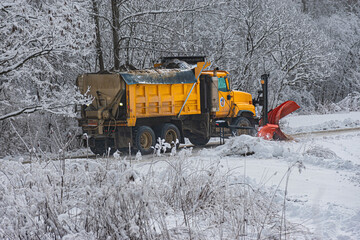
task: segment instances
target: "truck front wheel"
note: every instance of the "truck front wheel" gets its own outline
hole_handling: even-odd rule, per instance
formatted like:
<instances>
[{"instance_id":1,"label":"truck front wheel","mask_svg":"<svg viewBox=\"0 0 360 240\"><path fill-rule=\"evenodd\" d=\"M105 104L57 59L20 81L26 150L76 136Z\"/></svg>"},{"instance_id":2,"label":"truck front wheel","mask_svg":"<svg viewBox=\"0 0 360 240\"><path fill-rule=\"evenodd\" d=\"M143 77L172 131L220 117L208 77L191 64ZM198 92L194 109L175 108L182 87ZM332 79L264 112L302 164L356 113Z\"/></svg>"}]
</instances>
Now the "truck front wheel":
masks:
<instances>
[{"instance_id":1,"label":"truck front wheel","mask_svg":"<svg viewBox=\"0 0 360 240\"><path fill-rule=\"evenodd\" d=\"M141 126L136 129L135 141L135 145L136 147L143 155L152 153L153 152L153 148L155 145L155 134L153 130L150 127L146 126Z\"/></svg>"},{"instance_id":2,"label":"truck front wheel","mask_svg":"<svg viewBox=\"0 0 360 240\"><path fill-rule=\"evenodd\" d=\"M239 127L253 127L249 119L248 119L244 117L237 117L232 121L231 125ZM253 130L251 129L244 129L230 128L233 137L234 136L239 136L243 134L250 135L252 135Z\"/></svg>"},{"instance_id":3,"label":"truck front wheel","mask_svg":"<svg viewBox=\"0 0 360 240\"><path fill-rule=\"evenodd\" d=\"M189 140L193 145L198 146L203 146L207 144L209 142L210 138L211 137L205 138L207 137L189 137Z\"/></svg>"}]
</instances>

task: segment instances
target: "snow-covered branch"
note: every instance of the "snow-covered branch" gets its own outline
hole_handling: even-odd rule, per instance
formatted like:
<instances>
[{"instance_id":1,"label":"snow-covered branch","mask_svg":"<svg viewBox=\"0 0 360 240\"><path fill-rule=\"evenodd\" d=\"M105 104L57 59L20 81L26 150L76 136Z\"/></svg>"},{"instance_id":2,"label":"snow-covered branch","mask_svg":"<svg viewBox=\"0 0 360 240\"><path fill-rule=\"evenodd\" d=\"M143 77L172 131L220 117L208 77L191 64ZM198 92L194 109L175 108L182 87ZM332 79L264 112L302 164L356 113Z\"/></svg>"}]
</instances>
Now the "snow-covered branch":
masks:
<instances>
[{"instance_id":1,"label":"snow-covered branch","mask_svg":"<svg viewBox=\"0 0 360 240\"><path fill-rule=\"evenodd\" d=\"M43 49L45 50L40 50L28 56L11 66L7 67L4 69L0 70L0 75L6 74L19 68L25 64L28 61L37 57L42 56L48 54L53 50L51 49ZM16 53L13 58L11 59L14 59L16 55Z\"/></svg>"},{"instance_id":2,"label":"snow-covered branch","mask_svg":"<svg viewBox=\"0 0 360 240\"><path fill-rule=\"evenodd\" d=\"M6 114L2 116L0 116L0 121L13 117L15 117L19 115L24 113L26 114L33 113L37 111L42 109L42 107L40 106L32 106L30 107L26 107L22 109Z\"/></svg>"}]
</instances>

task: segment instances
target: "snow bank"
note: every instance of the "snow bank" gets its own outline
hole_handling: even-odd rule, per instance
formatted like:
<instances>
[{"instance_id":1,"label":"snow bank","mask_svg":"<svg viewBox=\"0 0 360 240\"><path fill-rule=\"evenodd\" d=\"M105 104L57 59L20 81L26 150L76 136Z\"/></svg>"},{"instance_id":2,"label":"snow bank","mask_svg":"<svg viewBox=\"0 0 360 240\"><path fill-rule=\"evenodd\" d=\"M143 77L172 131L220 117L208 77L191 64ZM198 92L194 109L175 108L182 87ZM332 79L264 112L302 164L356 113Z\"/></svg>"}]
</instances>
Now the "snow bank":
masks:
<instances>
[{"instance_id":1,"label":"snow bank","mask_svg":"<svg viewBox=\"0 0 360 240\"><path fill-rule=\"evenodd\" d=\"M254 155L254 157L264 158L279 157L283 156L285 151L287 151L282 144L278 142L268 141L261 138L245 135L241 135L241 136L229 138L225 143L225 144L218 147L213 150L221 156L225 156L242 155L240 156Z\"/></svg>"},{"instance_id":2,"label":"snow bank","mask_svg":"<svg viewBox=\"0 0 360 240\"><path fill-rule=\"evenodd\" d=\"M203 149L200 155L215 156L232 157L236 156L243 157L251 155L251 158L265 159L270 158L279 158L290 163L297 162L297 161L306 164L312 164L312 165L324 167L332 169L348 169L360 171L360 166L357 164L347 159L343 159L330 149L315 143L301 142L287 141L289 142L277 141L269 141L261 138L244 135L228 138L224 145L221 145L213 149Z\"/></svg>"}]
</instances>

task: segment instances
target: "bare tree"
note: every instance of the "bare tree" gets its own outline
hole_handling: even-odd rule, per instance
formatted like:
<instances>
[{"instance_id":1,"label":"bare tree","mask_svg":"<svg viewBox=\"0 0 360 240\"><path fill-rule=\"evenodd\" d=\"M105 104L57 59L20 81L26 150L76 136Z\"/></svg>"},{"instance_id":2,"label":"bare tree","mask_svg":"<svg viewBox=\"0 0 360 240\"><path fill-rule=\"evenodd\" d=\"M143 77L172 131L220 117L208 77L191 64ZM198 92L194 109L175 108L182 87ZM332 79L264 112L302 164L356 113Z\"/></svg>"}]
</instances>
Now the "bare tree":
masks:
<instances>
[{"instance_id":1,"label":"bare tree","mask_svg":"<svg viewBox=\"0 0 360 240\"><path fill-rule=\"evenodd\" d=\"M104 65L103 53L101 47L101 36L99 18L99 12L97 0L92 0L94 22L95 24L96 43L95 44L98 61L99 65L100 71L104 71L105 68Z\"/></svg>"}]
</instances>

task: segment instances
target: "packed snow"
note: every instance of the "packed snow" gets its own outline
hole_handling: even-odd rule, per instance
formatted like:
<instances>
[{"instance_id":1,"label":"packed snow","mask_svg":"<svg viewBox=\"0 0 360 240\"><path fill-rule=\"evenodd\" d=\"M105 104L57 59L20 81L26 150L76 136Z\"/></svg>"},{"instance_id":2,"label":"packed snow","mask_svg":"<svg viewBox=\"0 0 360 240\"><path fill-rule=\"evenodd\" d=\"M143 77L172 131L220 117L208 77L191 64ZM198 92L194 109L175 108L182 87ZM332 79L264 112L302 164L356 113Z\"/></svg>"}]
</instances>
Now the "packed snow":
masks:
<instances>
[{"instance_id":1,"label":"packed snow","mask_svg":"<svg viewBox=\"0 0 360 240\"><path fill-rule=\"evenodd\" d=\"M296 133L302 133L318 131L339 129L352 128L360 128L360 112L350 112L343 114L339 113L335 114L317 115L309 115L289 116L281 120L281 126L283 131L291 134Z\"/></svg>"},{"instance_id":2,"label":"packed snow","mask_svg":"<svg viewBox=\"0 0 360 240\"><path fill-rule=\"evenodd\" d=\"M96 239L100 238L127 239L272 239L360 239L360 133L359 129L360 111L340 114L322 115L290 116L281 121L285 133L294 133L340 129L350 130L329 133L296 135L294 140L285 142L269 141L246 135L227 139L223 145L210 144L205 148L192 148L188 146L183 149L169 153L156 152L150 156L132 155L116 152L114 156L94 159L70 159L59 155L57 161L32 158L30 163L27 156L8 157L0 161L0 237L13 239L32 238L52 239L56 237L67 239Z\"/></svg>"}]
</instances>

